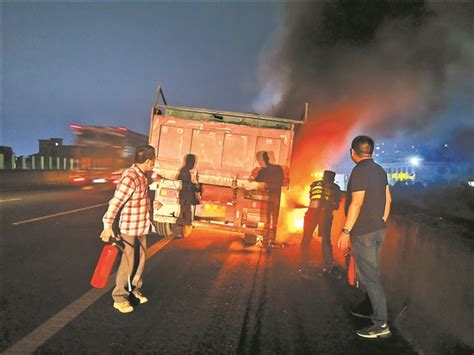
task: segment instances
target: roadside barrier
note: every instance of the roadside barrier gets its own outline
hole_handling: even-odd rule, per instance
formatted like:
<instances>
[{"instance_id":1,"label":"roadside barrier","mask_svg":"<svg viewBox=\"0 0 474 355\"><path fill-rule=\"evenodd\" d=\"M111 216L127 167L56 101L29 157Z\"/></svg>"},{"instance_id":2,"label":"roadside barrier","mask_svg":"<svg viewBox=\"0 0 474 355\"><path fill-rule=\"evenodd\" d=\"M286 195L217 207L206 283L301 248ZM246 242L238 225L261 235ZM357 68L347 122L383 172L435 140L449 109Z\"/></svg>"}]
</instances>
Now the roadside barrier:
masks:
<instances>
[{"instance_id":1,"label":"roadside barrier","mask_svg":"<svg viewBox=\"0 0 474 355\"><path fill-rule=\"evenodd\" d=\"M1 180L0 189L2 190L33 187L57 185L65 185L69 184L69 177L71 173L70 171L39 171L5 170L0 172L0 182Z\"/></svg>"}]
</instances>

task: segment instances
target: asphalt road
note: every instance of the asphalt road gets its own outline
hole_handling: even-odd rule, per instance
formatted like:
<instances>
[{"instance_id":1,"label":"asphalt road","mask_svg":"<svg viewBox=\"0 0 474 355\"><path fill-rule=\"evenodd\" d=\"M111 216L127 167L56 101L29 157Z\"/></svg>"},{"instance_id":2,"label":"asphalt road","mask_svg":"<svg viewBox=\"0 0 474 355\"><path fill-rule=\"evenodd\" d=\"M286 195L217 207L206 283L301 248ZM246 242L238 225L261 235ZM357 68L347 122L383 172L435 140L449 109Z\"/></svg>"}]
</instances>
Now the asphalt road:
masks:
<instances>
[{"instance_id":1,"label":"asphalt road","mask_svg":"<svg viewBox=\"0 0 474 355\"><path fill-rule=\"evenodd\" d=\"M101 187L90 190L67 189L0 194L1 240L1 290L0 309L2 314L0 340L0 352L27 349L42 353L131 353L192 354L410 354L415 353L392 325L392 338L373 341L360 339L353 333L356 328L366 325L366 321L352 318L347 311L360 295L341 280L330 279L320 276L302 277L298 271L299 249L296 245L268 251L243 246L240 235L196 228L189 238L167 240L155 235L149 236L149 245L154 254L148 260L145 270L143 292L151 299L147 304L139 305L131 314L122 314L113 309L110 289L100 290L91 289L89 281L102 246L98 238L101 228L100 220L113 191ZM313 243L314 263L318 263L321 257L317 243Z\"/></svg>"}]
</instances>

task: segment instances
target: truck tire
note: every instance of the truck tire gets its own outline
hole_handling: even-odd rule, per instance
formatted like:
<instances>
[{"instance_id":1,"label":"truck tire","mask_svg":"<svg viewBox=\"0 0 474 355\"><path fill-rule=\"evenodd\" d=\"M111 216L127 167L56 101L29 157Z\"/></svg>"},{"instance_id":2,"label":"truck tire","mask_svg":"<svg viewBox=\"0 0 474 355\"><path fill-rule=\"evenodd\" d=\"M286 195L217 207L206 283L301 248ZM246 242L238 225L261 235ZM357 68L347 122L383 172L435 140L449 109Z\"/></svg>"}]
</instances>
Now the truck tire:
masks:
<instances>
[{"instance_id":1,"label":"truck tire","mask_svg":"<svg viewBox=\"0 0 474 355\"><path fill-rule=\"evenodd\" d=\"M173 231L172 224L168 223L156 222L155 225L157 233L157 234L165 237L169 237L173 235L174 234Z\"/></svg>"}]
</instances>

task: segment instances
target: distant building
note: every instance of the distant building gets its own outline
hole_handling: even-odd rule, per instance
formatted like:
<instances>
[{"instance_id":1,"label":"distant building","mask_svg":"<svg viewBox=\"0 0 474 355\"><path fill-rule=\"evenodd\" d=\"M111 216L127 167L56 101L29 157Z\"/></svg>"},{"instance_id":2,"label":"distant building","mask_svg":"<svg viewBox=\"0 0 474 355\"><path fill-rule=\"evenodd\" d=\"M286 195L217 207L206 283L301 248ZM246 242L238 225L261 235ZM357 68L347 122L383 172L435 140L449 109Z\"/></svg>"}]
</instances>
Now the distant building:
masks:
<instances>
[{"instance_id":1,"label":"distant building","mask_svg":"<svg viewBox=\"0 0 474 355\"><path fill-rule=\"evenodd\" d=\"M439 143L436 147L432 148L419 144L402 144L381 141L375 144L373 155L374 160L384 168L387 173L389 184L393 185L397 183L410 184L419 182L425 185L438 184L448 184L462 182L474 181L474 168L472 162L465 160L460 160L455 151L449 143ZM354 165L348 156L335 167L335 171L348 177ZM340 187L344 188L345 184Z\"/></svg>"},{"instance_id":2,"label":"distant building","mask_svg":"<svg viewBox=\"0 0 474 355\"><path fill-rule=\"evenodd\" d=\"M33 155L36 156L53 157L53 158L57 157L64 158L75 158L75 147L72 145L63 145L63 138L51 138L49 139L39 139L39 152Z\"/></svg>"},{"instance_id":3,"label":"distant building","mask_svg":"<svg viewBox=\"0 0 474 355\"><path fill-rule=\"evenodd\" d=\"M389 181L392 185L398 182L407 183L411 183L420 182L424 184L443 183L451 183L464 180L467 176L468 170L468 164L458 161L453 151L448 144L440 144L436 147L432 148L428 148L422 145L389 143L380 142L376 144L374 151L374 159L386 170Z\"/></svg>"},{"instance_id":4,"label":"distant building","mask_svg":"<svg viewBox=\"0 0 474 355\"><path fill-rule=\"evenodd\" d=\"M73 169L75 160L75 148L71 145L63 145L63 138L51 138L49 139L39 139L38 153L27 156L22 156L17 158L17 169L33 169L60 170Z\"/></svg>"},{"instance_id":5,"label":"distant building","mask_svg":"<svg viewBox=\"0 0 474 355\"><path fill-rule=\"evenodd\" d=\"M404 162L380 163L387 173L389 183L393 185L398 182L411 183L420 182L424 184L443 183L451 183L464 180L468 172L468 165L458 162L444 162L422 161L406 161Z\"/></svg>"}]
</instances>

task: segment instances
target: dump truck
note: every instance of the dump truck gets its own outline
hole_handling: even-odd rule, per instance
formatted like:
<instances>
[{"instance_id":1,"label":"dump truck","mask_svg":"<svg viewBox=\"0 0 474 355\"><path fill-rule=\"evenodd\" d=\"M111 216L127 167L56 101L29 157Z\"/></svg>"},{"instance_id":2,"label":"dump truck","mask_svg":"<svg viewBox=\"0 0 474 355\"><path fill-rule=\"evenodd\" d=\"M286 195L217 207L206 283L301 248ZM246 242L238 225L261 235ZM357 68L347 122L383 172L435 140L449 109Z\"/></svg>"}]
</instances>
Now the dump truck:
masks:
<instances>
[{"instance_id":1,"label":"dump truck","mask_svg":"<svg viewBox=\"0 0 474 355\"><path fill-rule=\"evenodd\" d=\"M257 153L265 151L270 155L272 164L280 165L284 173L284 187L289 185L289 172L295 127L305 120L279 118L250 113L242 113L168 105L161 88L159 86L151 113L149 136L149 142L157 151L153 175L160 177L150 187L155 191L153 205L153 221L158 233L162 235L182 237L190 234L193 226L204 226L244 233L248 236L264 236L268 231L270 222L267 217L269 195L267 184L253 180L252 176L259 167L257 161ZM183 201L185 189L196 196L191 198L191 218L182 218L184 209L190 209L189 203ZM188 165L190 156L193 161Z\"/></svg>"}]
</instances>

